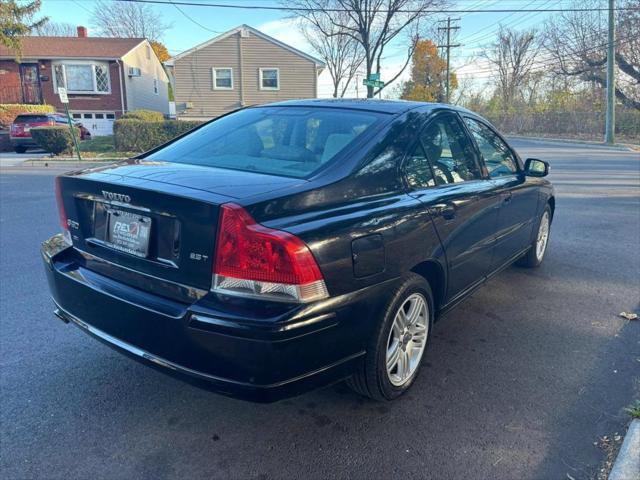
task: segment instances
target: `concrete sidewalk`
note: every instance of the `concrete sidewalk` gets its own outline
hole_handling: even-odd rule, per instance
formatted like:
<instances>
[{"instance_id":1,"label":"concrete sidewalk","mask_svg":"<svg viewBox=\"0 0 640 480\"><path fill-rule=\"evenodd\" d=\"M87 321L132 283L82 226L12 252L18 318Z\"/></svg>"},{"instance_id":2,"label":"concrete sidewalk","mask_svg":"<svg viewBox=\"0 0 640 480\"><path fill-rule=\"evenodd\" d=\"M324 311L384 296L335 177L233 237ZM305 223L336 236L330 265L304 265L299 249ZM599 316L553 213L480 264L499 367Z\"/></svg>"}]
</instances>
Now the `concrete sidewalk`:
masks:
<instances>
[{"instance_id":1,"label":"concrete sidewalk","mask_svg":"<svg viewBox=\"0 0 640 480\"><path fill-rule=\"evenodd\" d=\"M636 480L640 479L640 420L636 419L631 422L625 438L609 476L609 480Z\"/></svg>"}]
</instances>

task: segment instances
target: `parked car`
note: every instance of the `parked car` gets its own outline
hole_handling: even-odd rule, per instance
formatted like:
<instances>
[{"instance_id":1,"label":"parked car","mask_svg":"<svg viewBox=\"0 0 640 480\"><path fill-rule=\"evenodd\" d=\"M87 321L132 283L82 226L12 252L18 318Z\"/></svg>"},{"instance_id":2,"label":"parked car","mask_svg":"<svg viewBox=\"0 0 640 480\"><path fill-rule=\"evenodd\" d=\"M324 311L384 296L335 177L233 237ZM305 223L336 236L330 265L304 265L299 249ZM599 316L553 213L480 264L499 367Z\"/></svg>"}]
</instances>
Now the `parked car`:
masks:
<instances>
[{"instance_id":1,"label":"parked car","mask_svg":"<svg viewBox=\"0 0 640 480\"><path fill-rule=\"evenodd\" d=\"M65 126L69 124L65 114L53 113L46 114L38 113L25 113L17 116L10 126L10 141L16 153L25 153L28 148L40 148L37 143L33 140L30 129L37 127L61 125ZM79 122L73 121L75 126L80 130L80 136L81 140L90 139L92 134Z\"/></svg>"},{"instance_id":2,"label":"parked car","mask_svg":"<svg viewBox=\"0 0 640 480\"><path fill-rule=\"evenodd\" d=\"M517 153L487 121L467 110L446 105L387 101L312 100L286 102L248 108L210 122L165 145L125 162L58 176L56 186L62 232L43 243L42 252L57 317L74 324L105 343L144 362L226 394L259 401L271 401L344 379L358 392L376 399L391 400L406 391L415 380L435 321L499 271L517 261L523 267L537 267L544 259L555 206L554 187L545 179L550 165L534 158L522 162Z\"/></svg>"}]
</instances>

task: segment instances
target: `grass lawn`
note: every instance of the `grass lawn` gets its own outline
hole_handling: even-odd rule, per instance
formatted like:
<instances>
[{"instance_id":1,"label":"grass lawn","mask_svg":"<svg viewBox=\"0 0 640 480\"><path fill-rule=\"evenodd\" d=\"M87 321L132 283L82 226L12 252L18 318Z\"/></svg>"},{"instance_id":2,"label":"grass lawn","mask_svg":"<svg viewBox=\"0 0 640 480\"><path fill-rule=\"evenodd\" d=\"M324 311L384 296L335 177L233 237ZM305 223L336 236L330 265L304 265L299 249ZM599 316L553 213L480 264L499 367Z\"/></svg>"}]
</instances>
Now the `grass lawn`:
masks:
<instances>
[{"instance_id":1,"label":"grass lawn","mask_svg":"<svg viewBox=\"0 0 640 480\"><path fill-rule=\"evenodd\" d=\"M111 134L110 136L95 136L88 140L80 141L80 150L83 158L95 158L99 159L118 158L124 158L134 156L135 152L120 152L115 150L114 142L114 138Z\"/></svg>"}]
</instances>

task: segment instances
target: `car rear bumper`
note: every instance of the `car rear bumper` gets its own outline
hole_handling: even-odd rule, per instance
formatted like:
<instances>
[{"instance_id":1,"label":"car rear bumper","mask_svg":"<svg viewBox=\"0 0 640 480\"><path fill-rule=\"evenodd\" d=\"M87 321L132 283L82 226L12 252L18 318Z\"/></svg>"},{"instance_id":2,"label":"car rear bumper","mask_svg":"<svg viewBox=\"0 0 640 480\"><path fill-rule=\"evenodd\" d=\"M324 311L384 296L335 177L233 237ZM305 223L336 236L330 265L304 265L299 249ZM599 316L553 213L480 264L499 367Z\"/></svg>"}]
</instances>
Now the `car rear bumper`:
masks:
<instances>
[{"instance_id":1,"label":"car rear bumper","mask_svg":"<svg viewBox=\"0 0 640 480\"><path fill-rule=\"evenodd\" d=\"M42 253L51 294L56 307L56 315L119 351L156 368L222 394L259 402L268 402L291 396L347 378L361 364L367 341L374 325L375 313L388 290L388 285L382 284L311 306L272 306L264 302L225 298L211 294L189 305L148 293L93 272L70 260L71 254L57 235L43 244ZM258 311L261 305L269 311ZM270 317L272 309L278 313Z\"/></svg>"},{"instance_id":2,"label":"car rear bumper","mask_svg":"<svg viewBox=\"0 0 640 480\"><path fill-rule=\"evenodd\" d=\"M38 147L37 143L34 141L32 137L10 137L9 139L12 146L34 147Z\"/></svg>"}]
</instances>

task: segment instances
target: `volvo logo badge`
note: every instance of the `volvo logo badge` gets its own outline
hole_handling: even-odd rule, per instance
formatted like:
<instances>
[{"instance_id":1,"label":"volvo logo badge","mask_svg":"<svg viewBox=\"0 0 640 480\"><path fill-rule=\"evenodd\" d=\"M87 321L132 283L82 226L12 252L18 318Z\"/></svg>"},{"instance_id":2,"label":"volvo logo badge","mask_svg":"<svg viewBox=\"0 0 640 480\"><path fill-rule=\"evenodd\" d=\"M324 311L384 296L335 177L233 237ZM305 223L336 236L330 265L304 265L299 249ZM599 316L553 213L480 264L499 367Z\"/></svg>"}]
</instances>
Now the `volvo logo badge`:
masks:
<instances>
[{"instance_id":1,"label":"volvo logo badge","mask_svg":"<svg viewBox=\"0 0 640 480\"><path fill-rule=\"evenodd\" d=\"M102 191L103 197L109 200L117 201L126 203L130 203L131 199L129 195L111 192L103 190Z\"/></svg>"}]
</instances>

